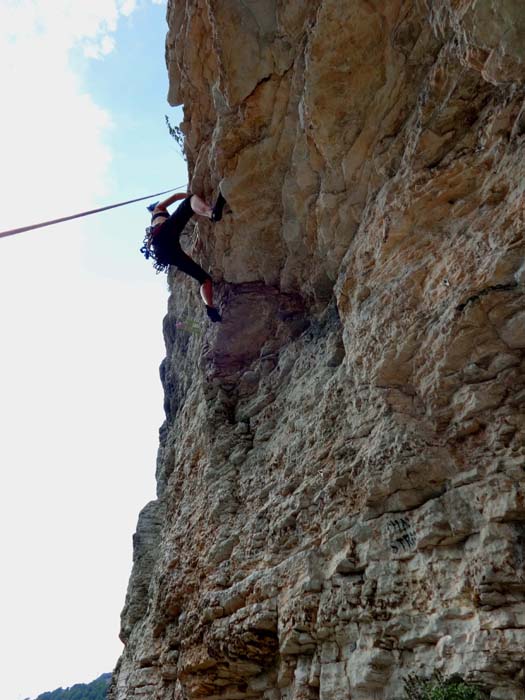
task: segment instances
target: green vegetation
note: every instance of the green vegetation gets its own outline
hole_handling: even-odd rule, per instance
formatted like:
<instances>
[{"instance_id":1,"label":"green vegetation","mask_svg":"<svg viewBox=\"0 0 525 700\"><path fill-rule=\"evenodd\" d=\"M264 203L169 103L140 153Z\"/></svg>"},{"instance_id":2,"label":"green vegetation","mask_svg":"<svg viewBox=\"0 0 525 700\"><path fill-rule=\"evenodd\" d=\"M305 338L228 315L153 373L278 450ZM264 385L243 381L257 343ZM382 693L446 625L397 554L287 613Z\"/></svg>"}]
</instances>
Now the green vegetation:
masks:
<instances>
[{"instance_id":1,"label":"green vegetation","mask_svg":"<svg viewBox=\"0 0 525 700\"><path fill-rule=\"evenodd\" d=\"M91 683L87 684L76 684L69 688L65 689L59 688L53 691L41 693L35 700L106 700L107 689L112 675L109 673L102 675Z\"/></svg>"},{"instance_id":2,"label":"green vegetation","mask_svg":"<svg viewBox=\"0 0 525 700\"><path fill-rule=\"evenodd\" d=\"M478 684L466 682L458 675L453 675L448 678L444 678L442 674L437 672L429 679L424 679L411 674L404 682L404 700L485 700L486 695Z\"/></svg>"},{"instance_id":3,"label":"green vegetation","mask_svg":"<svg viewBox=\"0 0 525 700\"><path fill-rule=\"evenodd\" d=\"M172 126L170 122L169 117L165 114L165 119L168 130L170 135L176 142L179 148L181 156L186 160L184 149L184 135L179 126Z\"/></svg>"}]
</instances>

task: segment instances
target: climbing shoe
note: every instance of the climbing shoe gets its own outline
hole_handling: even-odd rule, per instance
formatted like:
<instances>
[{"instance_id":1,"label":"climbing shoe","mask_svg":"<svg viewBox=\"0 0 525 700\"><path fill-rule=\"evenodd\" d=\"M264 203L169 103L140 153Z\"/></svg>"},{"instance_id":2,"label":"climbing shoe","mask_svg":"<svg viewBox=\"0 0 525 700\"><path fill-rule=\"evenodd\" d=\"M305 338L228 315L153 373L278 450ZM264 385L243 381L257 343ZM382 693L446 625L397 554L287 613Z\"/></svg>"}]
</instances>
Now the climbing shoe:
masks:
<instances>
[{"instance_id":1,"label":"climbing shoe","mask_svg":"<svg viewBox=\"0 0 525 700\"><path fill-rule=\"evenodd\" d=\"M214 307L206 306L206 311L208 316L212 322L221 322L222 318L218 310Z\"/></svg>"},{"instance_id":2,"label":"climbing shoe","mask_svg":"<svg viewBox=\"0 0 525 700\"><path fill-rule=\"evenodd\" d=\"M159 201L157 201L147 206L147 210L151 212L152 214Z\"/></svg>"},{"instance_id":3,"label":"climbing shoe","mask_svg":"<svg viewBox=\"0 0 525 700\"><path fill-rule=\"evenodd\" d=\"M215 222L219 222L222 218L223 209L226 203L226 201L220 192L213 208L211 217L211 221Z\"/></svg>"}]
</instances>

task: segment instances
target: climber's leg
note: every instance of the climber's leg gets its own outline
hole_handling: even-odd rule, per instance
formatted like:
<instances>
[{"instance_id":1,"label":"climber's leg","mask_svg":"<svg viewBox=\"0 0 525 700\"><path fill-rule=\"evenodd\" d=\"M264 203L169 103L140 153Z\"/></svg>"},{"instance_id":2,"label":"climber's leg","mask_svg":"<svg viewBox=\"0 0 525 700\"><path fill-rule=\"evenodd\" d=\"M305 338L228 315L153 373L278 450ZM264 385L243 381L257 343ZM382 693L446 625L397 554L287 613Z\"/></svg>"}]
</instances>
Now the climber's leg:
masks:
<instances>
[{"instance_id":1,"label":"climber's leg","mask_svg":"<svg viewBox=\"0 0 525 700\"><path fill-rule=\"evenodd\" d=\"M213 287L210 275L206 272L194 261L185 253L180 249L177 254L176 258L173 262L180 270L197 280L200 284L200 294L206 306L206 311L209 318L214 322L221 321L221 316L217 309L213 307Z\"/></svg>"},{"instance_id":2,"label":"climber's leg","mask_svg":"<svg viewBox=\"0 0 525 700\"><path fill-rule=\"evenodd\" d=\"M174 257L169 261L179 269L199 282L202 287L208 280L211 284L211 279L210 275L179 247Z\"/></svg>"},{"instance_id":3,"label":"climber's leg","mask_svg":"<svg viewBox=\"0 0 525 700\"><path fill-rule=\"evenodd\" d=\"M213 305L213 287L211 279L207 279L200 287L200 293L203 300L206 306L206 311L208 316L212 322L219 322L223 320L219 312Z\"/></svg>"},{"instance_id":4,"label":"climber's leg","mask_svg":"<svg viewBox=\"0 0 525 700\"><path fill-rule=\"evenodd\" d=\"M212 281L209 277L201 284L200 291L201 296L204 302L208 306L213 306L213 288Z\"/></svg>"},{"instance_id":5,"label":"climber's leg","mask_svg":"<svg viewBox=\"0 0 525 700\"><path fill-rule=\"evenodd\" d=\"M213 208L209 205L197 195L192 195L190 202L192 210L197 214L211 219L213 222L217 222L221 220L223 211L226 201L220 192Z\"/></svg>"},{"instance_id":6,"label":"climber's leg","mask_svg":"<svg viewBox=\"0 0 525 700\"><path fill-rule=\"evenodd\" d=\"M193 212L201 216L212 219L211 218L213 210L211 206L209 205L197 195L192 195L190 202Z\"/></svg>"}]
</instances>

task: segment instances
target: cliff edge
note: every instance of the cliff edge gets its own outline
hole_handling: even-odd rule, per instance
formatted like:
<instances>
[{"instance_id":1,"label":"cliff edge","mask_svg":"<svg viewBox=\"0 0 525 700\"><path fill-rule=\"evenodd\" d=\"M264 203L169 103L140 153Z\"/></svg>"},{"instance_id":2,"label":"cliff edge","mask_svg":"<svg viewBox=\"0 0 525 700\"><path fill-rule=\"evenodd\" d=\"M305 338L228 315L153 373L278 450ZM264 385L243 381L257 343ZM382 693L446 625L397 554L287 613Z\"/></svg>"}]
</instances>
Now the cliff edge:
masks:
<instances>
[{"instance_id":1,"label":"cliff edge","mask_svg":"<svg viewBox=\"0 0 525 700\"><path fill-rule=\"evenodd\" d=\"M171 294L164 328L167 354L160 371L165 391L166 424L161 428L157 469L158 499L143 509L135 537L134 567L121 621L125 650L114 674L111 699L364 700L399 697L407 673L456 672L484 683L492 700L524 700L525 596L525 299L524 294L525 16L520 0L436 0L432 2L365 0L171 0L168 5L167 58L171 104L184 104L183 129L192 189L210 199L220 186L232 210L218 226L199 222L201 248L192 252L214 276L224 322L207 325L194 283L173 269L170 273Z\"/></svg>"}]
</instances>

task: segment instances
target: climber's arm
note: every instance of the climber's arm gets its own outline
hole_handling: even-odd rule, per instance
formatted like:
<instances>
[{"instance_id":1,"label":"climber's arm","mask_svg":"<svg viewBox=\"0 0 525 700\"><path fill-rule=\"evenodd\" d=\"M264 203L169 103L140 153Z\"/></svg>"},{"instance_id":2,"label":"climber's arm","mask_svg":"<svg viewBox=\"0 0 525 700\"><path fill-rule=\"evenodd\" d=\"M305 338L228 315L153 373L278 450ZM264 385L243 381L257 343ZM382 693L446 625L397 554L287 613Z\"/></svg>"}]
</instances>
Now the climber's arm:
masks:
<instances>
[{"instance_id":1,"label":"climber's arm","mask_svg":"<svg viewBox=\"0 0 525 700\"><path fill-rule=\"evenodd\" d=\"M172 195L166 199L160 202L156 205L155 210L166 210L168 206L169 206L175 202L180 200L185 199L189 196L189 193L177 193Z\"/></svg>"}]
</instances>

